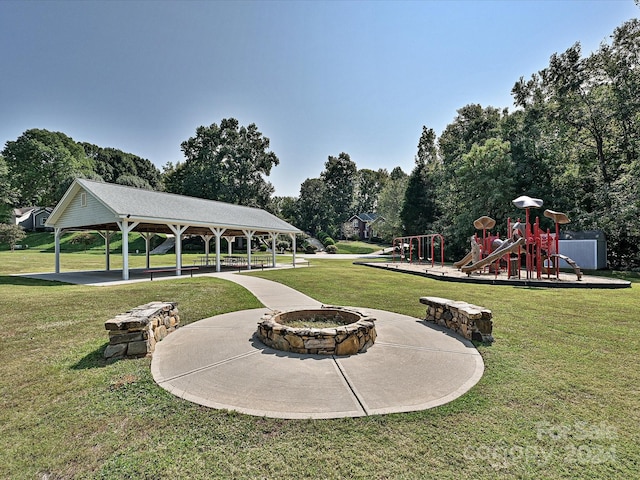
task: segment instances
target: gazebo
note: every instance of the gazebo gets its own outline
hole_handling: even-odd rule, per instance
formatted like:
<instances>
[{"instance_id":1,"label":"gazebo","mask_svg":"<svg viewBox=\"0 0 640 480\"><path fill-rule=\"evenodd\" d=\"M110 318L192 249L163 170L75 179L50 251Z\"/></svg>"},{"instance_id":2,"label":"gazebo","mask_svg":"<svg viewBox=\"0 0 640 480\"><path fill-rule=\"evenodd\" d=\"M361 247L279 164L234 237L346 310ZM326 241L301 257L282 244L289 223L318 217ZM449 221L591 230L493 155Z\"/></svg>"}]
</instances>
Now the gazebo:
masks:
<instances>
[{"instance_id":1,"label":"gazebo","mask_svg":"<svg viewBox=\"0 0 640 480\"><path fill-rule=\"evenodd\" d=\"M46 225L54 229L55 239L55 272L60 273L60 238L65 232L82 230L97 231L105 240L106 270L110 270L109 249L110 237L117 231L122 232L123 280L129 280L129 261L128 236L130 232L139 232L145 240L148 269L151 236L160 233L175 235L176 275L181 275L182 264L181 253L182 249L181 240L184 235L196 235L204 238L205 252L209 256L209 241L215 237L216 271L220 271L220 241L223 236L231 242L237 237L245 237L247 241L247 268L251 270L251 239L256 236L269 237L272 244L272 264L276 263L276 240L279 235L291 236L293 249L293 261L295 265L296 237L300 230L265 210L221 202L82 179L76 179L66 192L47 220Z\"/></svg>"}]
</instances>

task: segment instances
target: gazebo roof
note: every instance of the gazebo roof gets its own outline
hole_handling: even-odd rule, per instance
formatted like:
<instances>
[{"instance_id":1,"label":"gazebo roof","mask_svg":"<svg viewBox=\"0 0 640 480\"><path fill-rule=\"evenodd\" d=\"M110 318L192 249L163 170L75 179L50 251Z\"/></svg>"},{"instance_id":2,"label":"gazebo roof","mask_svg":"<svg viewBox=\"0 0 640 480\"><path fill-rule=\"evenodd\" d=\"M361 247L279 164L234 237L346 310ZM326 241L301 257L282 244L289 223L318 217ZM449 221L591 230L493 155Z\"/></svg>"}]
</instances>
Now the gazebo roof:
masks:
<instances>
[{"instance_id":1,"label":"gazebo roof","mask_svg":"<svg viewBox=\"0 0 640 480\"><path fill-rule=\"evenodd\" d=\"M243 230L253 231L255 235L274 233L290 234L301 233L300 230L274 215L262 209L180 195L166 193L83 179L76 179L51 214L47 222L47 226L66 229L97 230L118 230L117 222L125 220L131 223L139 222L133 231L163 233L173 233L168 225L176 225L189 226L184 234L211 234L210 228L226 228L224 236L235 236L244 235Z\"/></svg>"}]
</instances>

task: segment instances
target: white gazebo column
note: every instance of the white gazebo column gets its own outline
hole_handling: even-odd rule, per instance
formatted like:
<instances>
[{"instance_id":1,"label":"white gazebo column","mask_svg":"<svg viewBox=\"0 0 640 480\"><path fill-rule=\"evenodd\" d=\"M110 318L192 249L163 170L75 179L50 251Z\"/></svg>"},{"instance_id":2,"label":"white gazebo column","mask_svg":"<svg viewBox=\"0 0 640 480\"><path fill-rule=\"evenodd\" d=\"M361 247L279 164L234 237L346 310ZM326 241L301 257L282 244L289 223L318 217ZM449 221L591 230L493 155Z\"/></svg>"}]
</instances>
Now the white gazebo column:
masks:
<instances>
[{"instance_id":1,"label":"white gazebo column","mask_svg":"<svg viewBox=\"0 0 640 480\"><path fill-rule=\"evenodd\" d=\"M122 280L129 280L129 258L128 260L129 253L128 249L129 245L129 233L138 225L138 221L130 224L127 219L123 219L121 222L117 222L118 226L122 233L122 253L123 259Z\"/></svg>"},{"instance_id":2,"label":"white gazebo column","mask_svg":"<svg viewBox=\"0 0 640 480\"><path fill-rule=\"evenodd\" d=\"M146 262L146 268L149 269L150 267L150 242L151 238L155 235L155 233L149 232L144 232L142 235L145 240Z\"/></svg>"},{"instance_id":3,"label":"white gazebo column","mask_svg":"<svg viewBox=\"0 0 640 480\"><path fill-rule=\"evenodd\" d=\"M205 265L208 266L209 264L210 245L210 241L213 236L208 234L202 234L204 235L200 235L204 243L205 249Z\"/></svg>"},{"instance_id":4,"label":"white gazebo column","mask_svg":"<svg viewBox=\"0 0 640 480\"><path fill-rule=\"evenodd\" d=\"M227 230L224 228L218 228L210 227L211 231L214 233L216 241L215 245L216 259L216 272L221 272L220 259L220 242L222 234ZM230 241L229 244L230 246Z\"/></svg>"},{"instance_id":5,"label":"white gazebo column","mask_svg":"<svg viewBox=\"0 0 640 480\"><path fill-rule=\"evenodd\" d=\"M64 231L62 228L56 227L54 228L55 250L55 273L60 273L60 240L62 235Z\"/></svg>"},{"instance_id":6,"label":"white gazebo column","mask_svg":"<svg viewBox=\"0 0 640 480\"><path fill-rule=\"evenodd\" d=\"M107 230L103 232L102 231L98 231L99 235L104 238L105 242L105 267L106 271L110 271L110 238L115 233L108 230Z\"/></svg>"},{"instance_id":7,"label":"white gazebo column","mask_svg":"<svg viewBox=\"0 0 640 480\"><path fill-rule=\"evenodd\" d=\"M272 243L272 267L275 268L276 266L276 243L278 235L278 233L274 232L270 232L270 236Z\"/></svg>"},{"instance_id":8,"label":"white gazebo column","mask_svg":"<svg viewBox=\"0 0 640 480\"><path fill-rule=\"evenodd\" d=\"M174 234L176 240L175 242L176 264L176 277L181 275L182 262L181 253L181 239L183 233L187 230L188 226L174 225L168 225L168 226Z\"/></svg>"},{"instance_id":9,"label":"white gazebo column","mask_svg":"<svg viewBox=\"0 0 640 480\"><path fill-rule=\"evenodd\" d=\"M235 237L227 237L228 249L228 255L231 256L232 254L232 243L236 242L235 241Z\"/></svg>"},{"instance_id":10,"label":"white gazebo column","mask_svg":"<svg viewBox=\"0 0 640 480\"><path fill-rule=\"evenodd\" d=\"M247 261L248 265L247 269L251 271L251 246L252 238L255 232L256 231L250 230L242 230L245 235L247 239Z\"/></svg>"},{"instance_id":11,"label":"white gazebo column","mask_svg":"<svg viewBox=\"0 0 640 480\"><path fill-rule=\"evenodd\" d=\"M292 239L292 245L293 259L292 263L295 268L296 258L296 234L291 234L291 233L289 234Z\"/></svg>"}]
</instances>

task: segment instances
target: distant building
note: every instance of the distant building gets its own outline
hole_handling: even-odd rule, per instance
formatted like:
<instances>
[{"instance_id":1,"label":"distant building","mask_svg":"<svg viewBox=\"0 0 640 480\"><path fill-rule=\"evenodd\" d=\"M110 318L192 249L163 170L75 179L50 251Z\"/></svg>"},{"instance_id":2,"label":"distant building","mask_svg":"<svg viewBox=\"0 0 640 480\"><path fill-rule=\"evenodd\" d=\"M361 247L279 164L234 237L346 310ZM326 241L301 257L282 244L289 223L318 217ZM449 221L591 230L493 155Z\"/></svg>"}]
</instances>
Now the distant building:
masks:
<instances>
[{"instance_id":1,"label":"distant building","mask_svg":"<svg viewBox=\"0 0 640 480\"><path fill-rule=\"evenodd\" d=\"M342 226L342 233L344 237L348 239L353 238L357 238L361 240L369 240L379 236L376 227L380 222L384 222L384 218L375 213L360 213L349 218Z\"/></svg>"},{"instance_id":2,"label":"distant building","mask_svg":"<svg viewBox=\"0 0 640 480\"><path fill-rule=\"evenodd\" d=\"M30 232L43 231L52 231L52 228L46 227L45 224L50 215L53 210L51 207L25 207L13 209L12 213L13 223L22 227L26 231Z\"/></svg>"}]
</instances>

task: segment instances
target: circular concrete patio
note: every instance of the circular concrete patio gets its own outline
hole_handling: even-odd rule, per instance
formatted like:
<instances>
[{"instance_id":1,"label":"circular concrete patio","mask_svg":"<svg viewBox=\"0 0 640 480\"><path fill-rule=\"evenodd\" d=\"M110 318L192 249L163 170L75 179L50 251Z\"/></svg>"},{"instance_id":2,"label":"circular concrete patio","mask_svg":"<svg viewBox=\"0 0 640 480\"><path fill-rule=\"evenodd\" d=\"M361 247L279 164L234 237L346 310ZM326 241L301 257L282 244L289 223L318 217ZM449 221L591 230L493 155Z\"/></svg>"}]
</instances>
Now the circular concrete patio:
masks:
<instances>
[{"instance_id":1,"label":"circular concrete patio","mask_svg":"<svg viewBox=\"0 0 640 480\"><path fill-rule=\"evenodd\" d=\"M184 399L212 408L232 410L252 415L282 418L338 418L423 410L449 402L465 393L480 380L484 369L483 359L472 343L452 333L412 317L380 310L365 309L376 318L377 341L367 352L346 357L292 354L265 347L255 336L257 323L267 308L235 312L204 319L181 328L157 344L151 367L154 380L168 391Z\"/></svg>"}]
</instances>

